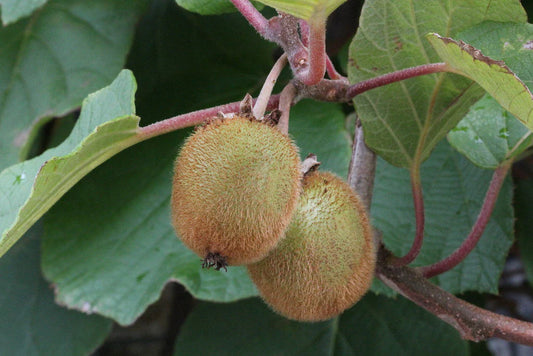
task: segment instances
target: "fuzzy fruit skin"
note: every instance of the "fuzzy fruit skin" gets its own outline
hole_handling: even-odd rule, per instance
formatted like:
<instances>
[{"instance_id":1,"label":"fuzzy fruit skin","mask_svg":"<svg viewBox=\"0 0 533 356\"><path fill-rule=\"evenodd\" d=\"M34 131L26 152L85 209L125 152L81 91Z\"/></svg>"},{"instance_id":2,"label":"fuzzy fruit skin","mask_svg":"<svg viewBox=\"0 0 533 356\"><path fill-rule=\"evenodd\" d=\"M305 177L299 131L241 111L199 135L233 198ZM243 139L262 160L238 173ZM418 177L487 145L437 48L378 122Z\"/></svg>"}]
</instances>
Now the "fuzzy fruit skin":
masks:
<instances>
[{"instance_id":1,"label":"fuzzy fruit skin","mask_svg":"<svg viewBox=\"0 0 533 356\"><path fill-rule=\"evenodd\" d=\"M247 267L250 275L264 300L276 311L288 318L300 321L317 321L329 319L338 315L358 301L370 287L374 273L376 258L376 252L372 236L372 232L365 209L355 194L346 183L333 174L325 172L312 172L304 178L302 193L295 213L284 238L272 252L264 259Z\"/></svg>"},{"instance_id":2,"label":"fuzzy fruit skin","mask_svg":"<svg viewBox=\"0 0 533 356\"><path fill-rule=\"evenodd\" d=\"M231 119L217 119L197 129L186 141L175 163L171 202L172 222L177 233L185 245L204 259L210 253L217 253L224 257L228 265L242 265L260 260L274 247L283 236L297 203L301 183L300 162L297 148L289 138L277 129L254 120L237 116Z\"/></svg>"}]
</instances>

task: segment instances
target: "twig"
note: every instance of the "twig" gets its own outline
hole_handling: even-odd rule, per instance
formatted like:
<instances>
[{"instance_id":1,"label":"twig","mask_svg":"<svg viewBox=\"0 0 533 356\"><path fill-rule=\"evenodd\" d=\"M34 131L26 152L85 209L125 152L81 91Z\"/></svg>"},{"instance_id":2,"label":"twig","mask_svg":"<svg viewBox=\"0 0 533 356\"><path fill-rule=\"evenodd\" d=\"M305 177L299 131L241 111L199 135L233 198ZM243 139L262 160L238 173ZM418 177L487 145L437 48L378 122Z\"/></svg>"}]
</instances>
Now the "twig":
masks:
<instances>
[{"instance_id":1,"label":"twig","mask_svg":"<svg viewBox=\"0 0 533 356\"><path fill-rule=\"evenodd\" d=\"M497 314L475 306L462 300L434 285L414 270L408 267L394 267L387 264L391 254L382 247L379 252L376 273L379 278L387 285L415 303L438 317L458 330L464 339L478 342L492 337L496 337L518 343L529 345L533 345L533 324Z\"/></svg>"},{"instance_id":2,"label":"twig","mask_svg":"<svg viewBox=\"0 0 533 356\"><path fill-rule=\"evenodd\" d=\"M287 55L283 54L276 62L269 73L258 96L255 104L253 108L253 114L255 118L260 119L263 117L271 95L274 86L281 72L285 66L287 62Z\"/></svg>"},{"instance_id":3,"label":"twig","mask_svg":"<svg viewBox=\"0 0 533 356\"><path fill-rule=\"evenodd\" d=\"M169 118L138 129L138 134L140 138L144 140L183 128L201 124L207 119L216 115L220 112L225 113L235 113L239 111L241 101L218 106L188 113ZM273 95L268 102L267 109L272 109L277 107L279 103L279 95Z\"/></svg>"},{"instance_id":4,"label":"twig","mask_svg":"<svg viewBox=\"0 0 533 356\"><path fill-rule=\"evenodd\" d=\"M355 84L350 87L347 92L348 97L352 98L366 91L385 85L411 78L418 76L442 72L450 71L450 69L446 63L433 63L424 65L408 68L383 75L367 80Z\"/></svg>"},{"instance_id":5,"label":"twig","mask_svg":"<svg viewBox=\"0 0 533 356\"><path fill-rule=\"evenodd\" d=\"M374 182L376 165L376 154L365 145L363 129L358 119L354 135L354 141L352 154L348 176L348 183L356 193L357 192L367 211L370 211Z\"/></svg>"},{"instance_id":6,"label":"twig","mask_svg":"<svg viewBox=\"0 0 533 356\"><path fill-rule=\"evenodd\" d=\"M475 223L470 233L463 243L449 256L442 260L434 264L427 266L417 268L426 278L430 278L434 276L445 272L456 266L466 258L470 254L477 244L481 237L489 221L503 183L511 164L509 161L495 170L484 200L483 205Z\"/></svg>"},{"instance_id":7,"label":"twig","mask_svg":"<svg viewBox=\"0 0 533 356\"><path fill-rule=\"evenodd\" d=\"M325 20L309 23L309 50L308 54L307 65L302 64L299 71L296 72L296 78L307 85L314 85L318 83L323 79L326 69L325 35L326 25Z\"/></svg>"},{"instance_id":8,"label":"twig","mask_svg":"<svg viewBox=\"0 0 533 356\"><path fill-rule=\"evenodd\" d=\"M279 105L279 109L281 112L281 116L279 122L277 126L280 131L288 135L289 125L290 110L294 100L296 93L296 88L292 83L288 83L284 88L280 94Z\"/></svg>"}]
</instances>

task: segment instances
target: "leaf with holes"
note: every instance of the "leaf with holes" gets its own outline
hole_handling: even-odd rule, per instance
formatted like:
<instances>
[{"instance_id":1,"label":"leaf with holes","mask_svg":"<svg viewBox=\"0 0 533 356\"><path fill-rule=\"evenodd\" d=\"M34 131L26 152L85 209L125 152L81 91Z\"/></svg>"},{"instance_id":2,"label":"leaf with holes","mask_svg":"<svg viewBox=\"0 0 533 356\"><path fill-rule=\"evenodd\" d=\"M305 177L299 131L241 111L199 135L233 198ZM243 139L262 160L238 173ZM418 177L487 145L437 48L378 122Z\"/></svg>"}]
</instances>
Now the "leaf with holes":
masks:
<instances>
[{"instance_id":1,"label":"leaf with holes","mask_svg":"<svg viewBox=\"0 0 533 356\"><path fill-rule=\"evenodd\" d=\"M470 45L462 41L456 41L450 38L433 33L426 36L439 55L456 73L461 74L474 80L482 87L507 110L526 125L528 128L533 129L533 95L528 88L511 70L503 61L498 61L486 56L477 49Z\"/></svg>"},{"instance_id":2,"label":"leaf with holes","mask_svg":"<svg viewBox=\"0 0 533 356\"><path fill-rule=\"evenodd\" d=\"M483 168L495 169L503 163L519 155L533 143L533 133L490 96L486 96L472 106L465 118L448 134L448 142L475 164Z\"/></svg>"}]
</instances>

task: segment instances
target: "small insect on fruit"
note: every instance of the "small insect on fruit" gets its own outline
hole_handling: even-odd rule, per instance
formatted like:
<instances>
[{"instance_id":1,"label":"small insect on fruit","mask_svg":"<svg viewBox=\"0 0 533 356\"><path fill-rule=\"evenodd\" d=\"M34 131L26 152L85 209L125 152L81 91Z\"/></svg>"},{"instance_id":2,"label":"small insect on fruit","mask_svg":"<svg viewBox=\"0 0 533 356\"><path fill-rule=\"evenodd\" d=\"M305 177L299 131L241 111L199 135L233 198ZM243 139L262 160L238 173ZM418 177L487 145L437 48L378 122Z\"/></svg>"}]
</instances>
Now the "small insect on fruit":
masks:
<instances>
[{"instance_id":1,"label":"small insect on fruit","mask_svg":"<svg viewBox=\"0 0 533 356\"><path fill-rule=\"evenodd\" d=\"M233 118L214 119L204 126L198 127L185 143L176 161L172 189L171 206L173 226L183 243L204 259L203 267L214 267L218 270L229 265L240 265L255 262L264 257L278 242L283 237L297 203L301 183L300 162L297 148L290 139L276 128L253 119L237 116Z\"/></svg>"},{"instance_id":2,"label":"small insect on fruit","mask_svg":"<svg viewBox=\"0 0 533 356\"><path fill-rule=\"evenodd\" d=\"M307 174L303 181L303 190L295 213L286 233L286 237L262 260L247 267L251 277L263 298L274 310L288 318L301 321L316 321L325 320L336 316L357 302L370 287L374 272L376 257L371 228L364 208L357 197L347 184L335 175L318 171Z\"/></svg>"}]
</instances>

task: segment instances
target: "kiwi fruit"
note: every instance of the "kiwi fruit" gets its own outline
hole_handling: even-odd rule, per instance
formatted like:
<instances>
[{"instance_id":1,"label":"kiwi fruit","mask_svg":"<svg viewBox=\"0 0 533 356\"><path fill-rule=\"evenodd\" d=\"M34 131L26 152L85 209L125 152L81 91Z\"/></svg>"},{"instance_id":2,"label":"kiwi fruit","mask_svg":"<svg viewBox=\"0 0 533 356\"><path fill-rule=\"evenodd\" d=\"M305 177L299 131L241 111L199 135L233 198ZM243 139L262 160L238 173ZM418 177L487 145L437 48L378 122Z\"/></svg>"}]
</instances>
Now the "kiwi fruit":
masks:
<instances>
[{"instance_id":1,"label":"kiwi fruit","mask_svg":"<svg viewBox=\"0 0 533 356\"><path fill-rule=\"evenodd\" d=\"M236 115L232 118L217 118L198 128L185 142L175 162L171 201L171 217L173 225L182 242L202 258L204 267L224 268L228 265L242 265L258 261L266 255L283 236L296 206L301 186L301 175L298 149L289 137L273 126L265 124L255 119Z\"/></svg>"},{"instance_id":2,"label":"kiwi fruit","mask_svg":"<svg viewBox=\"0 0 533 356\"><path fill-rule=\"evenodd\" d=\"M354 304L364 295L371 285L376 261L376 253L371 229L365 209L357 196L343 180L331 173L314 171L304 177L303 188L297 208L286 232L286 236L263 260L247 266L251 278L256 285L263 299L278 313L290 319L301 321L317 321L329 319L338 315Z\"/></svg>"}]
</instances>

